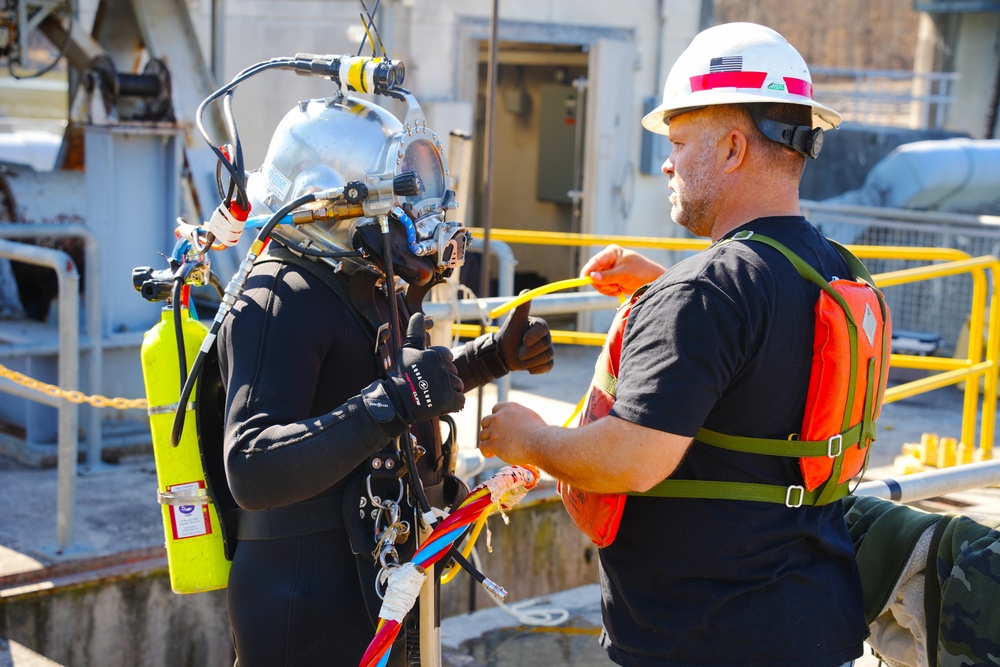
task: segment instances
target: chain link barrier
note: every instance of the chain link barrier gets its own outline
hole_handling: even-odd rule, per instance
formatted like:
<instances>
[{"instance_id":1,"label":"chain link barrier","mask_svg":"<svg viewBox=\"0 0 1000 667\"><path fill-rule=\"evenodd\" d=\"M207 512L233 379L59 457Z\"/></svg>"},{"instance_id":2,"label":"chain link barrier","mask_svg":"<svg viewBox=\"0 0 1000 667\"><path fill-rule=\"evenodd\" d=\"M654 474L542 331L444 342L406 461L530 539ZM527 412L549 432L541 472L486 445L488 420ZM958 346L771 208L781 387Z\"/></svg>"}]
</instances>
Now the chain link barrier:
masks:
<instances>
[{"instance_id":1,"label":"chain link barrier","mask_svg":"<svg viewBox=\"0 0 1000 667\"><path fill-rule=\"evenodd\" d=\"M86 403L96 408L111 408L119 410L136 409L146 410L148 406L146 399L142 398L133 399L119 398L110 398L100 395L88 395L76 390L65 390L55 385L42 382L10 369L0 364L0 377L6 378L20 385L52 397L61 398L76 404Z\"/></svg>"}]
</instances>

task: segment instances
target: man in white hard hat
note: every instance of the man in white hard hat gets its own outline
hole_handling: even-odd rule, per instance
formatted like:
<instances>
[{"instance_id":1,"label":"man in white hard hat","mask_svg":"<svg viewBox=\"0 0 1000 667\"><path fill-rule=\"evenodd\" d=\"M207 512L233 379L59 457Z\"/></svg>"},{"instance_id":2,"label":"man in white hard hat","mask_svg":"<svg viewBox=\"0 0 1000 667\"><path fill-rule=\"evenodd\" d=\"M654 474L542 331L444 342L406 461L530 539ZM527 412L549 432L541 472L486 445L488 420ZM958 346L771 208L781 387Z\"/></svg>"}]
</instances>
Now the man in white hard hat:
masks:
<instances>
[{"instance_id":1,"label":"man in white hard hat","mask_svg":"<svg viewBox=\"0 0 1000 667\"><path fill-rule=\"evenodd\" d=\"M670 70L661 105L642 120L646 129L668 135L674 147L662 170L669 178L673 221L714 242L709 249L667 269L632 251L612 245L594 256L581 270L604 295L629 295L645 285L627 317L619 359L608 365L609 414L573 429L546 425L536 413L515 403L501 403L482 421L481 450L511 463L534 463L589 499L590 535L600 547L604 632L601 640L613 662L626 666L735 665L798 667L840 667L861 656L866 631L861 587L840 501L817 503L802 495L798 458L750 453L707 444L701 434L711 431L773 442L784 441L801 429L810 379L817 286L801 278L790 261L768 244L746 242L754 233L780 241L827 279L850 274L844 257L800 214L798 188L805 162L820 153L824 129L836 128L841 116L812 98L810 71L797 51L778 33L757 24L740 23L717 26L699 34ZM686 485L708 480L742 490L723 500L716 492L638 495L675 479ZM774 485L783 497L746 501L742 488Z\"/></svg>"}]
</instances>

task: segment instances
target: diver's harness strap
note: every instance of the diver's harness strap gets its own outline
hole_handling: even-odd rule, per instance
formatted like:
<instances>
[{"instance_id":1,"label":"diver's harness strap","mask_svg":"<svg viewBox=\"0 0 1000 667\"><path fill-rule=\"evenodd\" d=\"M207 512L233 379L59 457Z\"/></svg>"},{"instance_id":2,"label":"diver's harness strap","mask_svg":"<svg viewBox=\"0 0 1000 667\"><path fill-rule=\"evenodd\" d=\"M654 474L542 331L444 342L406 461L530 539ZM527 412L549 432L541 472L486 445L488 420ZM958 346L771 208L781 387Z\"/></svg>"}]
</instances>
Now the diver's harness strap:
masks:
<instances>
[{"instance_id":1,"label":"diver's harness strap","mask_svg":"<svg viewBox=\"0 0 1000 667\"><path fill-rule=\"evenodd\" d=\"M239 540L268 540L281 539L307 535L343 527L342 507L344 499L342 495L332 495L312 499L291 505L258 511L239 510L237 517L237 536Z\"/></svg>"}]
</instances>

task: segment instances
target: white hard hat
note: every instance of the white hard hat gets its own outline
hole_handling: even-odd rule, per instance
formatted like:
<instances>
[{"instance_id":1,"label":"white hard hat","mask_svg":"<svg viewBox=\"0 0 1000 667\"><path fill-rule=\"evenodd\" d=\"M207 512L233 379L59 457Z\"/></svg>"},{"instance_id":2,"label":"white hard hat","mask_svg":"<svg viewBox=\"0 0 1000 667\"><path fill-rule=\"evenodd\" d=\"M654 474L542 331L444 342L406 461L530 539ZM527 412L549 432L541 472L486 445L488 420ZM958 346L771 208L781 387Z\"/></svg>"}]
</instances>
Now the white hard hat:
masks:
<instances>
[{"instance_id":1,"label":"white hard hat","mask_svg":"<svg viewBox=\"0 0 1000 667\"><path fill-rule=\"evenodd\" d=\"M662 103L643 118L642 125L653 133L668 134L669 119L680 113L712 105L762 103L788 103L812 107L813 126L825 129L837 128L841 121L840 113L812 99L812 80L804 59L779 33L767 27L751 23L729 23L707 29L698 34L673 65L665 83Z\"/></svg>"}]
</instances>

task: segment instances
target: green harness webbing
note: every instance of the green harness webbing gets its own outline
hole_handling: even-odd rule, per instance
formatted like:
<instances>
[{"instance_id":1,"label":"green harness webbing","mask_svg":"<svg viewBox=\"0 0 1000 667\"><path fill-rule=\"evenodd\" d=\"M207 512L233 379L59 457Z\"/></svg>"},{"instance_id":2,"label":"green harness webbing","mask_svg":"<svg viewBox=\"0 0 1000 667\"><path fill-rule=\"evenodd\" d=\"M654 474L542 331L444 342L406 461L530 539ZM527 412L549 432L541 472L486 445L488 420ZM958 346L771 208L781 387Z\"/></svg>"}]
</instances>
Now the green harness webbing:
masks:
<instances>
[{"instance_id":1,"label":"green harness webbing","mask_svg":"<svg viewBox=\"0 0 1000 667\"><path fill-rule=\"evenodd\" d=\"M701 428L694 439L709 445L738 452L795 458L827 456L835 460L828 482L810 492L801 485L789 486L705 480L684 480L666 479L647 491L629 493L638 496L758 501L784 504L789 507L824 505L849 495L849 480L838 485L846 450L860 442L862 447L875 439L876 424L871 415L880 412L881 396L876 390L874 357L867 365L867 386L861 423L850 425L850 416L857 379L856 373L858 349L857 324L844 298L812 267L779 241L746 230L721 243L736 241L759 241L779 251L796 269L800 275L824 291L844 310L849 333L851 360L851 375L840 433L826 440L812 441L797 440L794 435L785 440L735 436ZM879 301L883 322L887 321L887 308L867 269L849 250L831 240L844 259L853 276L871 286ZM886 376L890 352L888 339L883 328L881 378ZM609 375L612 381L604 389L613 395L618 380ZM869 450L866 454L862 472L867 467Z\"/></svg>"}]
</instances>

